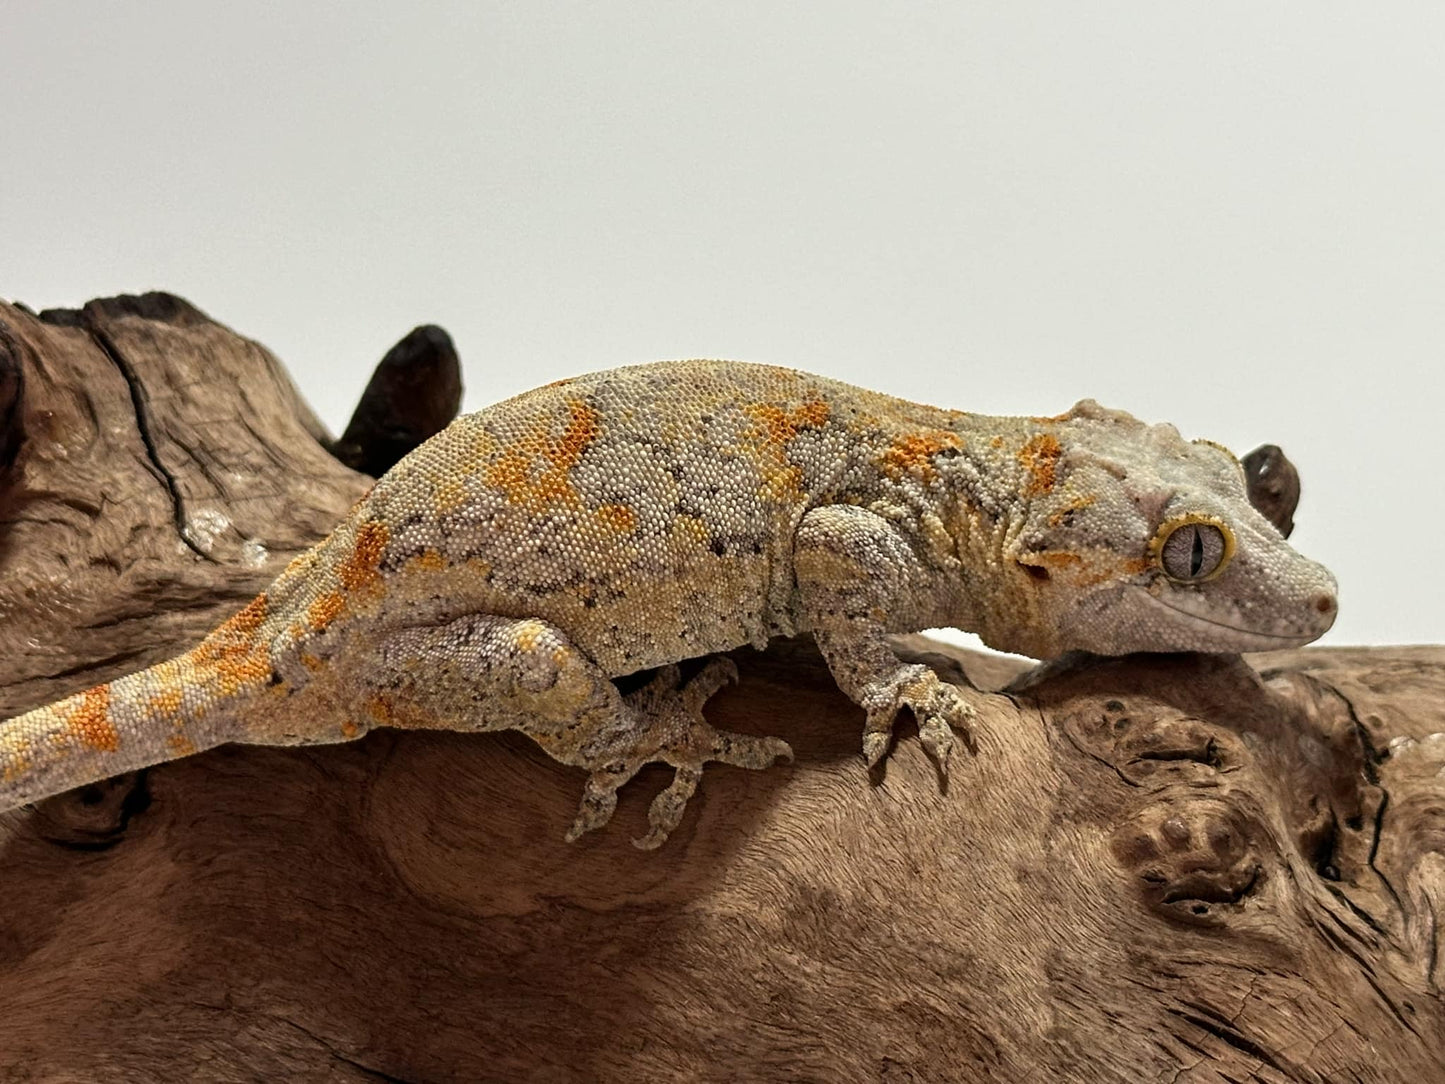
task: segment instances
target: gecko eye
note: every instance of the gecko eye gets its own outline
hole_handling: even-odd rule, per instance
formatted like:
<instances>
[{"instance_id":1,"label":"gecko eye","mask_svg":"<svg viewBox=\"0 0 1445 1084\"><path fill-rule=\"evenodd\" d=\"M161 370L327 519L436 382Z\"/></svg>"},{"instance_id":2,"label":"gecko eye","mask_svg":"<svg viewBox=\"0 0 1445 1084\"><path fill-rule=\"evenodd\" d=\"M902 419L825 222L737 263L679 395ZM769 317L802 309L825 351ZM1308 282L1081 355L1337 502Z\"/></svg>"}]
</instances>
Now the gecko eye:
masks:
<instances>
[{"instance_id":1,"label":"gecko eye","mask_svg":"<svg viewBox=\"0 0 1445 1084\"><path fill-rule=\"evenodd\" d=\"M1180 582L1195 583L1207 581L1222 572L1232 556L1235 546L1233 534L1222 522L1211 517L1190 515L1173 518L1162 525L1151 547L1155 561L1170 579Z\"/></svg>"}]
</instances>

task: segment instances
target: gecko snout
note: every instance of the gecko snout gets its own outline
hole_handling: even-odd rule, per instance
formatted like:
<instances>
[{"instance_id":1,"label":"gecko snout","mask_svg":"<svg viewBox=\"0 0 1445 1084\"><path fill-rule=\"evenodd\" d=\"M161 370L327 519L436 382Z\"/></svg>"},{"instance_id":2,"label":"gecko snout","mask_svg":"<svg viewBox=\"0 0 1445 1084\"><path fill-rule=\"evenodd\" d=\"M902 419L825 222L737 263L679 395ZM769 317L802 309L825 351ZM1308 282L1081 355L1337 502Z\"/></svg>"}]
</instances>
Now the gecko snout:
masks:
<instances>
[{"instance_id":1,"label":"gecko snout","mask_svg":"<svg viewBox=\"0 0 1445 1084\"><path fill-rule=\"evenodd\" d=\"M1309 608L1307 613L1314 637L1321 636L1332 627L1337 616L1338 606L1336 591L1330 587L1320 587L1308 596L1307 603Z\"/></svg>"}]
</instances>

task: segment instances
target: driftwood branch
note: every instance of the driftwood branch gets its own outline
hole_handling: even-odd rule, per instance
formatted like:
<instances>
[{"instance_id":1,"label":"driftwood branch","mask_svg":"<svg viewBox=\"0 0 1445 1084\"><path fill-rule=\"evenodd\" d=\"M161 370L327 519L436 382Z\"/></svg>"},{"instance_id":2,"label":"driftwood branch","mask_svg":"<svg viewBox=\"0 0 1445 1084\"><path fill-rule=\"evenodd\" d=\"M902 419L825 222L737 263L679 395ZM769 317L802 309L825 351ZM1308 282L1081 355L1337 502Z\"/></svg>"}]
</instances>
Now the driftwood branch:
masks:
<instances>
[{"instance_id":1,"label":"driftwood branch","mask_svg":"<svg viewBox=\"0 0 1445 1084\"><path fill-rule=\"evenodd\" d=\"M562 842L582 781L516 736L379 731L354 744L300 749L226 747L0 816L0 1080L209 1080L1430 1081L1444 1078L1445 648L1304 650L1275 656L1072 659L1031 671L915 638L904 646L949 673L997 690L945 792L911 734L872 780L858 755L860 720L805 641L738 655L743 681L708 705L717 724L790 739L798 762L760 773L712 769L675 837L658 853L632 849L661 770L628 787L613 826L571 847ZM152 662L192 644L343 515L369 480L341 464L274 357L175 298L152 294L41 314L0 306L0 718ZM455 410L455 354L430 328L403 353L433 368L391 415L382 395L338 453L359 466L384 460Z\"/></svg>"}]
</instances>

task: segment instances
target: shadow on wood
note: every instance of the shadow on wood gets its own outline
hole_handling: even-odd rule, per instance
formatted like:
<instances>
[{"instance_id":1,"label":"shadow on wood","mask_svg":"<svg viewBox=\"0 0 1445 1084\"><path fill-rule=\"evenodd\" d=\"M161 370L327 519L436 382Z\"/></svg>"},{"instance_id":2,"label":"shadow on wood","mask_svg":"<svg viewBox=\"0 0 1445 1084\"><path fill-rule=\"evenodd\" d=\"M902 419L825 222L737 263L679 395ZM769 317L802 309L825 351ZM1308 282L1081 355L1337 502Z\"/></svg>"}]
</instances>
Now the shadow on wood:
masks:
<instances>
[{"instance_id":1,"label":"shadow on wood","mask_svg":"<svg viewBox=\"0 0 1445 1084\"><path fill-rule=\"evenodd\" d=\"M573 846L562 842L582 780L515 735L377 732L352 745L304 748L227 747L0 816L0 1080L337 1080L1426 1081L1439 1077L1445 1043L1439 927L1445 902L1445 648L1309 650L1255 658L1168 656L1067 660L1031 671L913 637L902 646L957 678L964 668L994 694L944 792L911 732L872 780L858 755L862 714L841 696L806 640L737 654L743 681L708 703L715 724L789 739L798 761L763 772L710 769L675 836L660 852L636 852L648 800L668 774L652 768L627 788L613 825ZM368 482L325 452L326 436L271 355L173 297L147 294L44 315L0 305L0 400L14 387L15 453L0 498L0 692L4 716L155 661L192 644L342 516Z\"/></svg>"}]
</instances>

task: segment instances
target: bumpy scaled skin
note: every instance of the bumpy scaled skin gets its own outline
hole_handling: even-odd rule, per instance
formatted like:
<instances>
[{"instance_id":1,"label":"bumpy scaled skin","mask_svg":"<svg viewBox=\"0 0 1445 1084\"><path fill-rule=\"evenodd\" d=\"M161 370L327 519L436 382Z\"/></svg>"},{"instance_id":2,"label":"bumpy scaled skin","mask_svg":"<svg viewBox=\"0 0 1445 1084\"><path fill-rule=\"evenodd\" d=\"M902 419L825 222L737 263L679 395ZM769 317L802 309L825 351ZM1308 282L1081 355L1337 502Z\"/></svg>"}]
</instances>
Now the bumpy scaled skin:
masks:
<instances>
[{"instance_id":1,"label":"bumpy scaled skin","mask_svg":"<svg viewBox=\"0 0 1445 1084\"><path fill-rule=\"evenodd\" d=\"M374 726L524 731L554 758L590 773L569 840L609 820L619 787L649 760L674 766L674 782L653 801L645 846L657 846L677 823L707 760L757 769L791 753L784 742L716 731L702 719L702 703L735 672L715 658L684 685L674 662L811 631L841 688L867 711L863 749L870 764L884 756L898 711L909 707L941 769L974 695L894 656L884 635L942 625L972 630L994 647L1044 658L1075 648L1110 655L1142 650L1230 652L1304 644L1326 631L1335 616L1335 581L1324 568L1299 556L1248 502L1241 467L1227 450L1086 402L1054 418L993 418L913 404L800 372L751 364L693 361L630 367L557 382L458 420L388 472L328 539L294 561L266 591L186 655L0 724L0 809L226 742L297 744L353 740ZM660 666L651 683L624 697L610 679Z\"/></svg>"}]
</instances>

